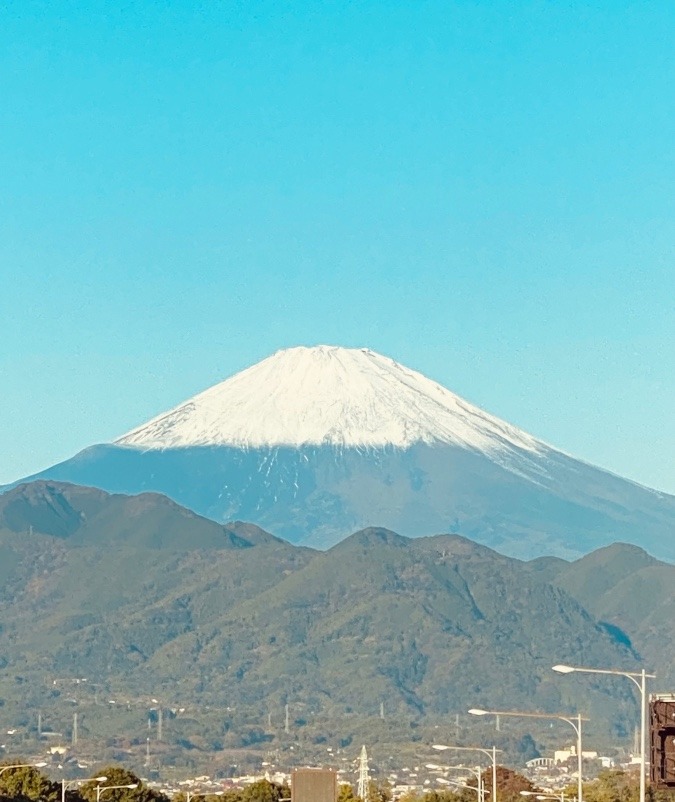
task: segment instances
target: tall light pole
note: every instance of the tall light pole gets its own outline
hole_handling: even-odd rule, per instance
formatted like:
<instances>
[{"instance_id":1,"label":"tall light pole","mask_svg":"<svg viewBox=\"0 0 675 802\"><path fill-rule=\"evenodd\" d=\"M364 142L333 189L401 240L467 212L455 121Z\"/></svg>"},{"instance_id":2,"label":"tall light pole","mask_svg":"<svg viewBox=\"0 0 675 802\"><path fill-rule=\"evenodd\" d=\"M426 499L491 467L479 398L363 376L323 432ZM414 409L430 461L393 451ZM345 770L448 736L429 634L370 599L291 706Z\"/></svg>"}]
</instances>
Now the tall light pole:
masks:
<instances>
[{"instance_id":1,"label":"tall light pole","mask_svg":"<svg viewBox=\"0 0 675 802\"><path fill-rule=\"evenodd\" d=\"M543 794L539 792L523 790L519 792L521 796L533 797L539 800L556 800L559 802L565 802L564 792L562 792L558 795L554 794Z\"/></svg>"},{"instance_id":2,"label":"tall light pole","mask_svg":"<svg viewBox=\"0 0 675 802\"><path fill-rule=\"evenodd\" d=\"M224 794L224 791L208 792L200 792L190 793L188 790L186 793L186 802L189 802L196 797L221 796Z\"/></svg>"},{"instance_id":3,"label":"tall light pole","mask_svg":"<svg viewBox=\"0 0 675 802\"><path fill-rule=\"evenodd\" d=\"M25 764L20 764L4 766L0 767L0 775L6 771L15 769L26 768L42 768L48 764L45 762L37 762L39 763Z\"/></svg>"},{"instance_id":4,"label":"tall light pole","mask_svg":"<svg viewBox=\"0 0 675 802\"><path fill-rule=\"evenodd\" d=\"M497 802L497 768L496 753L502 750L497 750L495 746L490 749L482 747L465 747L441 744L434 744L431 748L441 751L449 750L458 751L477 751L489 756L492 762L492 802Z\"/></svg>"},{"instance_id":5,"label":"tall light pole","mask_svg":"<svg viewBox=\"0 0 675 802\"><path fill-rule=\"evenodd\" d=\"M486 791L481 785L480 777L476 789L478 793L477 796L478 802L484 802L484 796L486 793L490 793L490 791ZM456 781L448 780L444 781L456 787L463 789L469 788L471 787Z\"/></svg>"},{"instance_id":6,"label":"tall light pole","mask_svg":"<svg viewBox=\"0 0 675 802\"><path fill-rule=\"evenodd\" d=\"M138 788L139 783L134 783L130 784L118 785L110 786L106 786L96 785L96 802L100 802L100 798L103 792L110 790L125 789L132 790Z\"/></svg>"},{"instance_id":7,"label":"tall light pole","mask_svg":"<svg viewBox=\"0 0 675 802\"><path fill-rule=\"evenodd\" d=\"M573 672L610 675L627 677L634 683L640 692L641 698L640 731L640 802L645 802L646 788L646 678L655 678L656 674L646 673L644 668L639 672L633 672L609 669L600 669L571 666L560 664L552 667L554 671L563 674L568 674Z\"/></svg>"},{"instance_id":8,"label":"tall light pole","mask_svg":"<svg viewBox=\"0 0 675 802\"><path fill-rule=\"evenodd\" d=\"M469 767L461 766L445 766L437 768L445 770L454 770L471 773L477 780L477 785L476 789L478 793L478 802L484 802L485 791L480 767L473 769ZM452 781L439 778L439 780L459 785L459 783L455 783ZM459 787L468 787L463 785L462 785ZM429 763L427 767L432 766Z\"/></svg>"},{"instance_id":9,"label":"tall light pole","mask_svg":"<svg viewBox=\"0 0 675 802\"><path fill-rule=\"evenodd\" d=\"M589 720L578 714L571 716L560 714L535 713L516 711L491 711L474 708L467 711L471 714L480 716L485 715L503 716L522 717L555 720L559 720L568 724L574 729L577 736L578 790L578 802L583 802L582 775L583 762L582 753L582 733L581 722Z\"/></svg>"},{"instance_id":10,"label":"tall light pole","mask_svg":"<svg viewBox=\"0 0 675 802\"><path fill-rule=\"evenodd\" d=\"M443 782L458 788L463 789L467 789L469 786L459 782L450 780L443 780L443 778L437 778L437 782ZM481 798L480 793L481 791L480 786L477 786L475 790L477 790L478 794L477 798L479 802L481 802Z\"/></svg>"},{"instance_id":11,"label":"tall light pole","mask_svg":"<svg viewBox=\"0 0 675 802\"><path fill-rule=\"evenodd\" d=\"M107 776L100 776L87 779L79 779L68 781L66 779L62 779L61 783L62 787L61 792L61 802L66 802L66 792L68 788L88 782L95 782L99 783L107 781Z\"/></svg>"}]
</instances>

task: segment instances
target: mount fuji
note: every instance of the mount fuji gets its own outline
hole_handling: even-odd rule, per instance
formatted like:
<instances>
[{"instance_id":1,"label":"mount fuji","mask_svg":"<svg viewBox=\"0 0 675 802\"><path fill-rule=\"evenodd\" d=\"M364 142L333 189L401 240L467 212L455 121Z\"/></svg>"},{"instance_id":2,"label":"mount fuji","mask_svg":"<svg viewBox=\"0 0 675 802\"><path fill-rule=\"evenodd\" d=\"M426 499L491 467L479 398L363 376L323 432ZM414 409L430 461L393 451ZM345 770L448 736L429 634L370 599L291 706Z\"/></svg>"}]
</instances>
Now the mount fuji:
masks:
<instances>
[{"instance_id":1,"label":"mount fuji","mask_svg":"<svg viewBox=\"0 0 675 802\"><path fill-rule=\"evenodd\" d=\"M512 556L526 559L546 554L572 558L616 541L630 541L662 559L675 560L675 499L575 459L476 407L424 376L370 350L320 346L284 349L130 431L112 443L92 446L66 461L21 481L44 478L94 486L110 492L158 491L202 515L221 521L244 519L298 544L326 548L365 526L381 526L411 537L449 531L461 534Z\"/></svg>"}]
</instances>

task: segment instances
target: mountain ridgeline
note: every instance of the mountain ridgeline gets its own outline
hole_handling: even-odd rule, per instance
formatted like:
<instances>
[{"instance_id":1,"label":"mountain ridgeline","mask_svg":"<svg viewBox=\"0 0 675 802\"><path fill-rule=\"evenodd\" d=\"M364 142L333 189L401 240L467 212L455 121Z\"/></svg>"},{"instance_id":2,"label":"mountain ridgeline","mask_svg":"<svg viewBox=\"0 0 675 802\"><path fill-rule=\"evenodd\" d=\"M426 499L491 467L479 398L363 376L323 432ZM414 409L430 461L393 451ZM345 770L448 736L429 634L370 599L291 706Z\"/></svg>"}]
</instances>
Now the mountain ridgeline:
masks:
<instances>
[{"instance_id":1,"label":"mountain ridgeline","mask_svg":"<svg viewBox=\"0 0 675 802\"><path fill-rule=\"evenodd\" d=\"M328 549L355 530L380 525L411 538L450 530L522 560L547 555L574 558L617 541L633 543L664 560L675 560L675 497L650 490L571 457L478 408L420 374L369 350L321 346L283 350L127 433L113 443L96 445L31 477L78 483L116 493L157 492L214 521L247 520L296 544Z\"/></svg>"},{"instance_id":2,"label":"mountain ridgeline","mask_svg":"<svg viewBox=\"0 0 675 802\"><path fill-rule=\"evenodd\" d=\"M1 698L26 704L50 676L95 677L100 686L133 697L178 693L185 704L264 711L272 704L301 703L328 718L356 709L374 711L383 698L391 711L424 720L481 706L556 711L579 705L598 722L629 733L636 706L629 689L617 684L575 683L550 671L555 662L633 669L643 663L657 671L661 689L675 683L668 645L674 605L675 567L656 560L634 545L614 544L571 562L556 557L522 562L455 534L409 539L381 527L358 531L324 553L292 545L248 523L221 525L201 517L154 493L130 497L49 481L38 481L16 487L0 497L0 653L3 659Z\"/></svg>"}]
</instances>

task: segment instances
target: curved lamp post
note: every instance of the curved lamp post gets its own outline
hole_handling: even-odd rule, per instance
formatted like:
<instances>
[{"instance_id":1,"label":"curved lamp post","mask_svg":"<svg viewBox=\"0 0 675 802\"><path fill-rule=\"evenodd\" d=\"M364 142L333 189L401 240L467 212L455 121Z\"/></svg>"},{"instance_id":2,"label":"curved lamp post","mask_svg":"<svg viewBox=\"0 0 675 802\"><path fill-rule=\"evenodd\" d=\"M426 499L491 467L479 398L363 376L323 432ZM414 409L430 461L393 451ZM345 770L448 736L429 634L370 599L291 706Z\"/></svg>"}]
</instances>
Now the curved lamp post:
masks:
<instances>
[{"instance_id":1,"label":"curved lamp post","mask_svg":"<svg viewBox=\"0 0 675 802\"><path fill-rule=\"evenodd\" d=\"M110 786L106 786L96 785L96 802L100 802L100 798L103 792L110 790L124 789L128 789L130 790L138 788L139 783L134 783L130 784L118 785Z\"/></svg>"},{"instance_id":2,"label":"curved lamp post","mask_svg":"<svg viewBox=\"0 0 675 802\"><path fill-rule=\"evenodd\" d=\"M458 751L466 751L481 752L489 757L492 762L492 802L497 802L497 771L496 753L503 750L497 750L495 746L490 749L479 747L465 747L441 744L434 744L431 748L441 751L449 750Z\"/></svg>"},{"instance_id":3,"label":"curved lamp post","mask_svg":"<svg viewBox=\"0 0 675 802\"><path fill-rule=\"evenodd\" d=\"M64 778L61 782L62 787L61 794L61 802L66 802L66 792L68 788L88 782L95 782L99 783L107 781L107 776L101 776L87 779L79 779L68 781Z\"/></svg>"},{"instance_id":4,"label":"curved lamp post","mask_svg":"<svg viewBox=\"0 0 675 802\"><path fill-rule=\"evenodd\" d=\"M482 798L484 801L484 795L491 792L480 785L481 781L479 778L479 784L476 788L478 794L477 798L480 802ZM466 785L459 782L446 779L444 782L459 788L463 789L472 788L471 786ZM437 778L439 782L443 778Z\"/></svg>"},{"instance_id":5,"label":"curved lamp post","mask_svg":"<svg viewBox=\"0 0 675 802\"><path fill-rule=\"evenodd\" d=\"M645 802L646 790L646 727L645 723L646 715L646 678L655 678L655 674L647 673L644 668L639 672L632 672L608 669L599 669L571 666L560 664L552 667L554 671L563 674L568 674L573 672L595 674L600 674L626 677L634 683L640 692L641 698L640 731L640 802Z\"/></svg>"},{"instance_id":6,"label":"curved lamp post","mask_svg":"<svg viewBox=\"0 0 675 802\"><path fill-rule=\"evenodd\" d=\"M224 794L224 791L208 792L200 792L190 793L188 790L186 793L186 802L191 802L192 799L196 797L221 796ZM282 802L282 800L278 801Z\"/></svg>"},{"instance_id":7,"label":"curved lamp post","mask_svg":"<svg viewBox=\"0 0 675 802\"><path fill-rule=\"evenodd\" d=\"M570 725L574 730L577 736L578 790L578 802L583 802L582 777L583 760L582 755L582 735L581 722L590 720L578 714L571 716L560 714L535 713L516 711L491 711L474 708L467 711L471 714L480 716L485 715L521 717L554 720L560 720Z\"/></svg>"},{"instance_id":8,"label":"curved lamp post","mask_svg":"<svg viewBox=\"0 0 675 802\"><path fill-rule=\"evenodd\" d=\"M443 770L453 770L457 771L468 772L476 778L477 782L476 788L478 796L478 802L484 802L486 790L485 790L480 767L474 769L464 766L439 766L438 769ZM454 781L448 780L444 778L437 778L437 780L443 783L448 783L459 786L463 788L470 787ZM434 764L427 764L427 768L429 768Z\"/></svg>"},{"instance_id":9,"label":"curved lamp post","mask_svg":"<svg viewBox=\"0 0 675 802\"><path fill-rule=\"evenodd\" d=\"M565 797L563 791L559 795L553 794L544 794L539 792L523 790L519 792L521 796L533 797L539 800L558 800L558 802L565 802Z\"/></svg>"},{"instance_id":10,"label":"curved lamp post","mask_svg":"<svg viewBox=\"0 0 675 802\"><path fill-rule=\"evenodd\" d=\"M22 768L41 768L46 766L48 764L45 762L37 762L39 763L24 764L20 764L4 766L0 767L0 775L4 773L5 771Z\"/></svg>"}]
</instances>

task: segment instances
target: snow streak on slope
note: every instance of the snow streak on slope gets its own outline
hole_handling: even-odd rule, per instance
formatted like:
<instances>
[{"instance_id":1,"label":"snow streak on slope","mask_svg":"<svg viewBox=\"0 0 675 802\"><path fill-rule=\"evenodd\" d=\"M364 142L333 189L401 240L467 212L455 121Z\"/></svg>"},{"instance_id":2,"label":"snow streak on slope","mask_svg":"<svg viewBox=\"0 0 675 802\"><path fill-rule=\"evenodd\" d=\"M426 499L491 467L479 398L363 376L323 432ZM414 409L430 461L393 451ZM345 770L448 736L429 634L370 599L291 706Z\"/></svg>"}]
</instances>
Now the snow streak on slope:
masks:
<instances>
[{"instance_id":1,"label":"snow streak on slope","mask_svg":"<svg viewBox=\"0 0 675 802\"><path fill-rule=\"evenodd\" d=\"M319 346L293 348L280 351L128 433L115 442L119 445L148 449L225 445L243 448L319 445L350 448L409 447L415 443L450 444L489 453L494 457L514 449L537 453L549 450L545 445L524 432L482 411L426 377L370 350Z\"/></svg>"}]
</instances>

